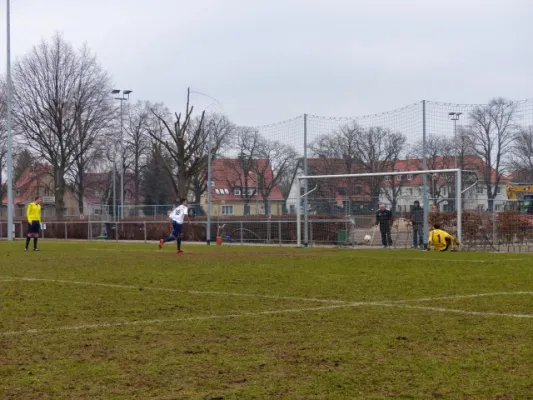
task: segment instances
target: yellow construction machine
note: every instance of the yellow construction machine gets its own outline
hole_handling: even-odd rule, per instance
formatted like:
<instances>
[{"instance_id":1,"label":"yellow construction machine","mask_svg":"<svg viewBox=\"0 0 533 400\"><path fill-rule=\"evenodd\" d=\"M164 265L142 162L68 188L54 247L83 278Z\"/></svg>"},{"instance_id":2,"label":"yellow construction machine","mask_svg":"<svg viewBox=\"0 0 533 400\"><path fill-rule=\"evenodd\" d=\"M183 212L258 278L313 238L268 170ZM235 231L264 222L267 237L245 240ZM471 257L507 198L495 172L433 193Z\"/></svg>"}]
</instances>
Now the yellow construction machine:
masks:
<instances>
[{"instance_id":1,"label":"yellow construction machine","mask_svg":"<svg viewBox=\"0 0 533 400\"><path fill-rule=\"evenodd\" d=\"M523 184L507 183L506 191L508 199L505 205L505 211L514 211L519 212L522 214L526 214L533 215L533 184Z\"/></svg>"}]
</instances>

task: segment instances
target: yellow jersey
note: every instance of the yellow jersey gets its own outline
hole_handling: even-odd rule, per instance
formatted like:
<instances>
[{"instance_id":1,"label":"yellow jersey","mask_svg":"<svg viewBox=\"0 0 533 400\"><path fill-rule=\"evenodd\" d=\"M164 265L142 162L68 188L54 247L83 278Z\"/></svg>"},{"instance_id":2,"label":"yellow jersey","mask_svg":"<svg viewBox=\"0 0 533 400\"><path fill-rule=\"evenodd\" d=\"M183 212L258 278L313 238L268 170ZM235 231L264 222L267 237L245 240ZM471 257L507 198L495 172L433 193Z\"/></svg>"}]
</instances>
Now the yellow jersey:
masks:
<instances>
[{"instance_id":1,"label":"yellow jersey","mask_svg":"<svg viewBox=\"0 0 533 400\"><path fill-rule=\"evenodd\" d=\"M27 210L27 219L28 223L32 223L30 222L35 221L41 222L41 205L34 202L32 202L28 205Z\"/></svg>"},{"instance_id":2,"label":"yellow jersey","mask_svg":"<svg viewBox=\"0 0 533 400\"><path fill-rule=\"evenodd\" d=\"M447 232L443 230L439 229L435 229L430 232L428 242L428 246L434 245L435 250L439 251L443 251L448 247L448 242L452 249L457 242L455 237L451 235Z\"/></svg>"}]
</instances>

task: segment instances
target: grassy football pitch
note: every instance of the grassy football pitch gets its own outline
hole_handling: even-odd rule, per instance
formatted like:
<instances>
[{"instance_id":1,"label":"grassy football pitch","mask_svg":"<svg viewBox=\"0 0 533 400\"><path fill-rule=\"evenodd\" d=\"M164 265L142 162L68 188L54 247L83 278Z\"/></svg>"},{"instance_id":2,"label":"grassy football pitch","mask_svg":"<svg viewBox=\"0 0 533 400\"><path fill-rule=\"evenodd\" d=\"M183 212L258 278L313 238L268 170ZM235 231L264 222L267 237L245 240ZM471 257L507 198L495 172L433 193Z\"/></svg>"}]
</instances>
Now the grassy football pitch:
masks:
<instances>
[{"instance_id":1,"label":"grassy football pitch","mask_svg":"<svg viewBox=\"0 0 533 400\"><path fill-rule=\"evenodd\" d=\"M433 399L532 399L533 391L533 257L522 254L446 253L385 250L303 249L268 247L222 247L184 244L185 254L176 255L174 244L158 251L157 245L116 243L56 242L42 240L40 253L22 252L23 242L0 244L0 399Z\"/></svg>"}]
</instances>

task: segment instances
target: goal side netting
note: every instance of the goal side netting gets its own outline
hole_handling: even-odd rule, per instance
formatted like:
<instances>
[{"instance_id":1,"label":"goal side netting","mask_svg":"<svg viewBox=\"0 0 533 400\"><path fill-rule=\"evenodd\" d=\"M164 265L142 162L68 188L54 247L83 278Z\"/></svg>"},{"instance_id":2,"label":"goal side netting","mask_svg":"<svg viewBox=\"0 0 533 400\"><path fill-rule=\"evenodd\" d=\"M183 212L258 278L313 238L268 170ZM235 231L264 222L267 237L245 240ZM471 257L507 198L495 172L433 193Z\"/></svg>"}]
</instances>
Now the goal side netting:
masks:
<instances>
[{"instance_id":1,"label":"goal side netting","mask_svg":"<svg viewBox=\"0 0 533 400\"><path fill-rule=\"evenodd\" d=\"M296 201L297 246L308 246L334 243L339 246L380 246L385 245L398 248L425 247L427 243L428 233L433 224L440 223L445 229L462 241L462 217L466 199L464 189L465 184L463 172L459 169L449 169L386 171L372 173L328 174L326 170L324 174L312 174L296 177L299 197ZM376 214L381 205L392 213L390 236L383 239L380 230L376 228Z\"/></svg>"}]
</instances>

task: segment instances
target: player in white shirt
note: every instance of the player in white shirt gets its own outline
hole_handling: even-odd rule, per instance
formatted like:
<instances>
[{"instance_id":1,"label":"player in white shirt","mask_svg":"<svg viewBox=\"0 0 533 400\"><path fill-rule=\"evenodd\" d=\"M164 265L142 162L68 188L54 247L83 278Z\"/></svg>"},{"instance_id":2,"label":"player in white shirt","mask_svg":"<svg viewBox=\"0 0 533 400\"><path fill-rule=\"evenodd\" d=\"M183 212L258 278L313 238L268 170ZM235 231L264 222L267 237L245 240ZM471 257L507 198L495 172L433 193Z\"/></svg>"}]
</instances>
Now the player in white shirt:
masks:
<instances>
[{"instance_id":1,"label":"player in white shirt","mask_svg":"<svg viewBox=\"0 0 533 400\"><path fill-rule=\"evenodd\" d=\"M183 253L183 250L181 250L182 234L183 230L183 224L186 217L188 222L191 223L188 213L188 203L186 199L180 199L180 205L175 208L169 215L169 217L172 221L172 231L169 236L165 239L160 239L159 248L161 249L165 243L177 240L177 253Z\"/></svg>"}]
</instances>

